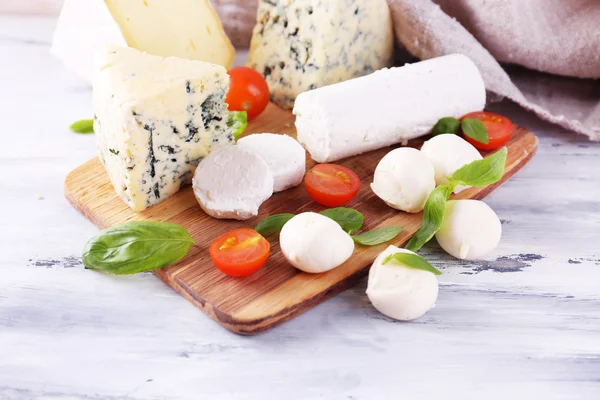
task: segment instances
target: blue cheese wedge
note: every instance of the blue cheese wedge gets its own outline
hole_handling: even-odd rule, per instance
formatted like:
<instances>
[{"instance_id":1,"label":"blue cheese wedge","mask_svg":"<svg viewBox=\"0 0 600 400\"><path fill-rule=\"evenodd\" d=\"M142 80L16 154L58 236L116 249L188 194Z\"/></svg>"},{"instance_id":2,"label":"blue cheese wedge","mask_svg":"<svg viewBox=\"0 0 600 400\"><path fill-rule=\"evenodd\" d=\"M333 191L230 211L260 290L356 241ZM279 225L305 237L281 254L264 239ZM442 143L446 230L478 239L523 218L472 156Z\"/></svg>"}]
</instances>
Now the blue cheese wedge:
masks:
<instances>
[{"instance_id":1,"label":"blue cheese wedge","mask_svg":"<svg viewBox=\"0 0 600 400\"><path fill-rule=\"evenodd\" d=\"M62 60L66 66L86 80L91 81L93 52L106 45L127 45L148 53L165 57L174 56L219 64L228 68L232 64L235 53L218 17L208 0L65 0L53 39L52 53Z\"/></svg>"},{"instance_id":2,"label":"blue cheese wedge","mask_svg":"<svg viewBox=\"0 0 600 400\"><path fill-rule=\"evenodd\" d=\"M365 75L390 65L393 53L393 28L389 9L386 0L348 0L340 1L318 0L260 0L257 15L257 24L253 31L248 65L263 74L269 86L272 101L285 108L292 108L297 95L305 91Z\"/></svg>"},{"instance_id":3,"label":"blue cheese wedge","mask_svg":"<svg viewBox=\"0 0 600 400\"><path fill-rule=\"evenodd\" d=\"M224 99L229 87L229 79L225 67L198 61L194 61L171 57L167 58L146 54L132 48L110 46L98 53L95 60L95 74L93 79L95 120L94 125L100 158L118 195L135 211L140 211L169 197L191 181L194 170L200 161L216 148L234 143L232 131L228 126L229 113Z\"/></svg>"}]
</instances>

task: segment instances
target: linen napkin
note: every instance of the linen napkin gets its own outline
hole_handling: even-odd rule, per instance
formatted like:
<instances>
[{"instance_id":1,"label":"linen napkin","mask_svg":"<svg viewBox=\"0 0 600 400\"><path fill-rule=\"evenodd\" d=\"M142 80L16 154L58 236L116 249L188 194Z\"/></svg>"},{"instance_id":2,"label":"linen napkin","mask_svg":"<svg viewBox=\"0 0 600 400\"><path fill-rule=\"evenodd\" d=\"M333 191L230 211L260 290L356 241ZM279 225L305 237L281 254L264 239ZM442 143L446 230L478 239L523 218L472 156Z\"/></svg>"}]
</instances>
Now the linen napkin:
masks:
<instances>
[{"instance_id":1,"label":"linen napkin","mask_svg":"<svg viewBox=\"0 0 600 400\"><path fill-rule=\"evenodd\" d=\"M392 15L397 43L418 59L426 59L452 53L462 53L470 57L479 67L489 93L493 94L492 99L507 98L534 112L541 118L587 136L594 140L600 140L600 79L600 29L600 0L436 0L388 0ZM542 72L537 72L513 66L503 68L498 61L519 65Z\"/></svg>"}]
</instances>

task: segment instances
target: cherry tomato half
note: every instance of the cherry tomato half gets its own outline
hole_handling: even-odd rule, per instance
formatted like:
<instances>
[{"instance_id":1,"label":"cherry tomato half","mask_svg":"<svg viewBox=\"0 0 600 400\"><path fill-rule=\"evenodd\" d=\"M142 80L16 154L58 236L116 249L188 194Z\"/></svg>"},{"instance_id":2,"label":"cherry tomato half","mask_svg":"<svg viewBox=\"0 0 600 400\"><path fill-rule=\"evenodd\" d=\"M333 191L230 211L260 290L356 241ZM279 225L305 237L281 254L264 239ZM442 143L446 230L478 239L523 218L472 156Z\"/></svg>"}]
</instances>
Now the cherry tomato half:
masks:
<instances>
[{"instance_id":1,"label":"cherry tomato half","mask_svg":"<svg viewBox=\"0 0 600 400\"><path fill-rule=\"evenodd\" d=\"M230 76L230 84L229 91L226 98L226 102L229 106L229 110L234 111L246 111L248 120L255 118L263 112L269 103L270 94L268 86L263 76L259 73L251 68L242 66L230 69L228 73Z\"/></svg>"},{"instance_id":2,"label":"cherry tomato half","mask_svg":"<svg viewBox=\"0 0 600 400\"><path fill-rule=\"evenodd\" d=\"M344 205L355 197L360 187L360 181L358 176L348 168L334 164L318 164L308 171L305 177L305 184L307 191L314 201L320 204L330 207L338 207Z\"/></svg>"},{"instance_id":3,"label":"cherry tomato half","mask_svg":"<svg viewBox=\"0 0 600 400\"><path fill-rule=\"evenodd\" d=\"M481 111L483 112L473 112L466 115L462 118L471 118L476 119L482 122L488 131L489 142L485 144L469 137L465 135L465 139L475 147L481 150L491 150L499 148L505 145L509 140L512 134L514 127L512 122L507 118L501 115L489 112Z\"/></svg>"},{"instance_id":4,"label":"cherry tomato half","mask_svg":"<svg viewBox=\"0 0 600 400\"><path fill-rule=\"evenodd\" d=\"M247 228L241 228L222 235L213 241L209 249L210 258L216 267L225 274L238 277L250 275L258 270L265 264L270 252L270 244L266 239L253 229Z\"/></svg>"}]
</instances>

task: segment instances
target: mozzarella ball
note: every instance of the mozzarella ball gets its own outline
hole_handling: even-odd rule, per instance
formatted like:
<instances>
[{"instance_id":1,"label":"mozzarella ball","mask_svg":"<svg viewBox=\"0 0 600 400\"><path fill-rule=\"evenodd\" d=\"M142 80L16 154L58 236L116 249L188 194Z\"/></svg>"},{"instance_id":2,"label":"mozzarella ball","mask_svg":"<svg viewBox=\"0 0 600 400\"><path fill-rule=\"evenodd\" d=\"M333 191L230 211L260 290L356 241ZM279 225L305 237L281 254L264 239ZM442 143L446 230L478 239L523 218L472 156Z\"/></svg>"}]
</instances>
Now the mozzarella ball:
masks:
<instances>
[{"instance_id":1,"label":"mozzarella ball","mask_svg":"<svg viewBox=\"0 0 600 400\"><path fill-rule=\"evenodd\" d=\"M279 192L297 186L301 183L305 173L306 159L306 153L303 147L294 139L288 135L267 133L253 134L242 138L237 141L237 145L249 150L253 151L263 158L270 168L274 178L274 192Z\"/></svg>"},{"instance_id":2,"label":"mozzarella ball","mask_svg":"<svg viewBox=\"0 0 600 400\"><path fill-rule=\"evenodd\" d=\"M204 159L199 163L193 178L193 192L202 209L209 215L216 218L245 220L257 215L260 205L272 195L273 191L274 180L269 167L259 155L235 145L230 145L215 149Z\"/></svg>"},{"instance_id":3,"label":"mozzarella ball","mask_svg":"<svg viewBox=\"0 0 600 400\"><path fill-rule=\"evenodd\" d=\"M432 162L435 172L436 185L448 184L448 178L457 170L463 166L472 162L483 158L477 149L468 142L459 136L454 134L442 134L433 137L424 143L421 150ZM459 186L455 188L454 193L458 193L468 188L468 186Z\"/></svg>"},{"instance_id":4,"label":"mozzarella ball","mask_svg":"<svg viewBox=\"0 0 600 400\"><path fill-rule=\"evenodd\" d=\"M436 184L434 169L431 162L427 156L418 150L410 147L404 147L393 150L384 156L377 166L374 175L374 179L371 187L374 193L391 207L403 211L414 213L422 211L426 201Z\"/></svg>"},{"instance_id":5,"label":"mozzarella ball","mask_svg":"<svg viewBox=\"0 0 600 400\"><path fill-rule=\"evenodd\" d=\"M384 315L397 320L408 321L421 317L434 306L438 295L438 282L436 276L431 272L412 268L402 265L395 261L382 265L385 258L392 254L401 253L415 254L413 252L391 245L377 257L370 269L366 294L375 308Z\"/></svg>"},{"instance_id":6,"label":"mozzarella ball","mask_svg":"<svg viewBox=\"0 0 600 400\"><path fill-rule=\"evenodd\" d=\"M312 273L321 273L332 269L340 265L350 258L354 249L354 243L351 237L342 229L338 223L329 218L315 212L306 212L295 216L284 225L280 233L280 247L286 259L295 267L305 272Z\"/></svg>"},{"instance_id":7,"label":"mozzarella ball","mask_svg":"<svg viewBox=\"0 0 600 400\"><path fill-rule=\"evenodd\" d=\"M446 204L442 225L435 236L440 246L449 254L459 259L470 260L481 258L496 248L501 238L501 223L497 215L486 203L476 200L450 200Z\"/></svg>"}]
</instances>

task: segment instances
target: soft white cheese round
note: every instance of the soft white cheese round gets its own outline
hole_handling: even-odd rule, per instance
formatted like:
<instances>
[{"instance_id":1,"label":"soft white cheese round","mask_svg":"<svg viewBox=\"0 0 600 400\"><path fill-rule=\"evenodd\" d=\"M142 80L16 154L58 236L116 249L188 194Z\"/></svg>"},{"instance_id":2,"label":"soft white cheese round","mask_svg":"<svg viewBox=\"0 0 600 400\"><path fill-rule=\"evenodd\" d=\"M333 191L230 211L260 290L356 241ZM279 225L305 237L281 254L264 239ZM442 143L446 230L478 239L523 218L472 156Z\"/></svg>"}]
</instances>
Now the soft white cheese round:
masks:
<instances>
[{"instance_id":1,"label":"soft white cheese round","mask_svg":"<svg viewBox=\"0 0 600 400\"><path fill-rule=\"evenodd\" d=\"M255 152L265 160L272 172L274 179L274 192L279 192L298 185L301 183L305 173L306 159L306 154L304 149L296 140L289 136L281 134L264 133L260 134L253 134L242 138L237 141L238 146Z\"/></svg>"},{"instance_id":2,"label":"soft white cheese round","mask_svg":"<svg viewBox=\"0 0 600 400\"><path fill-rule=\"evenodd\" d=\"M459 259L472 260L481 258L496 248L500 240L502 230L500 221L497 215L486 203L476 200L451 200L446 203L443 222L435 236L440 246L449 254Z\"/></svg>"},{"instance_id":3,"label":"soft white cheese round","mask_svg":"<svg viewBox=\"0 0 600 400\"><path fill-rule=\"evenodd\" d=\"M431 162L427 156L418 150L410 147L403 147L391 151L382 158L375 170L373 183L371 185L373 192L391 207L403 211L414 213L422 211L426 201L436 184L434 169Z\"/></svg>"},{"instance_id":4,"label":"soft white cheese round","mask_svg":"<svg viewBox=\"0 0 600 400\"><path fill-rule=\"evenodd\" d=\"M468 142L459 136L454 134L442 134L433 137L424 143L421 150L432 162L435 172L435 177L437 185L448 184L448 178L457 170L463 166L472 162L483 158L477 149ZM468 188L468 186L459 186L455 188L454 193L458 193Z\"/></svg>"},{"instance_id":5,"label":"soft white cheese round","mask_svg":"<svg viewBox=\"0 0 600 400\"><path fill-rule=\"evenodd\" d=\"M198 165L193 178L193 191L199 204L208 215L216 218L245 220L257 215L260 205L272 195L273 191L274 180L269 166L258 154L235 145L231 145L218 148L213 151Z\"/></svg>"},{"instance_id":6,"label":"soft white cheese round","mask_svg":"<svg viewBox=\"0 0 600 400\"><path fill-rule=\"evenodd\" d=\"M342 229L338 223L329 218L315 212L305 212L295 216L284 225L280 233L280 247L286 259L295 267L305 272L312 273L321 273L332 269L340 265L350 258L354 250L354 243L351 237Z\"/></svg>"},{"instance_id":7,"label":"soft white cheese round","mask_svg":"<svg viewBox=\"0 0 600 400\"><path fill-rule=\"evenodd\" d=\"M438 282L436 276L430 272L412 268L393 262L383 265L385 258L392 254L399 253L407 253L414 254L413 252L391 245L378 256L370 269L366 294L375 308L384 315L397 320L408 321L421 317L434 306L438 295Z\"/></svg>"}]
</instances>

